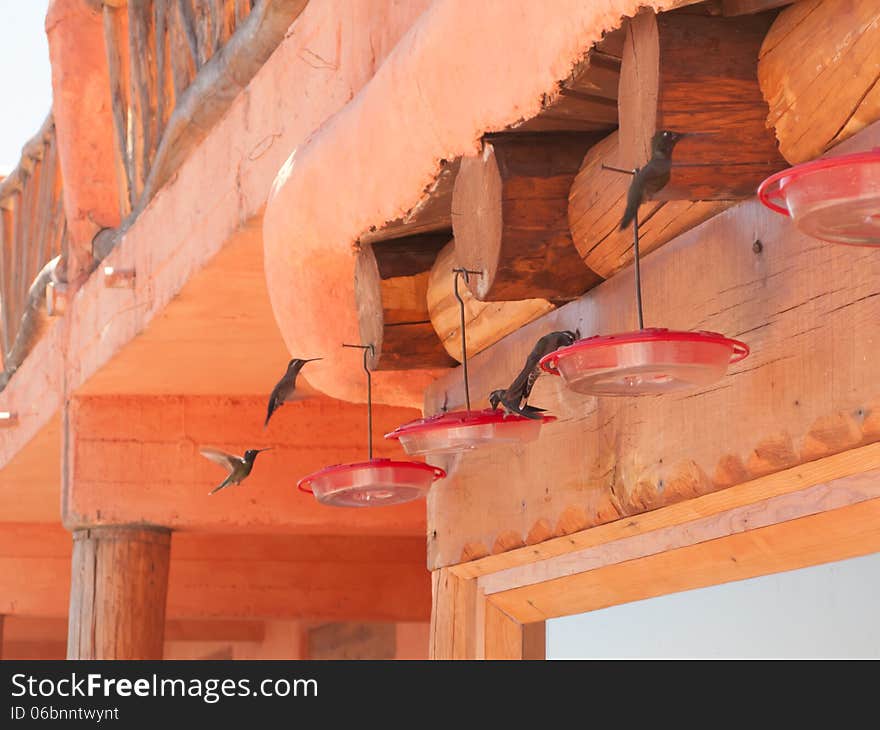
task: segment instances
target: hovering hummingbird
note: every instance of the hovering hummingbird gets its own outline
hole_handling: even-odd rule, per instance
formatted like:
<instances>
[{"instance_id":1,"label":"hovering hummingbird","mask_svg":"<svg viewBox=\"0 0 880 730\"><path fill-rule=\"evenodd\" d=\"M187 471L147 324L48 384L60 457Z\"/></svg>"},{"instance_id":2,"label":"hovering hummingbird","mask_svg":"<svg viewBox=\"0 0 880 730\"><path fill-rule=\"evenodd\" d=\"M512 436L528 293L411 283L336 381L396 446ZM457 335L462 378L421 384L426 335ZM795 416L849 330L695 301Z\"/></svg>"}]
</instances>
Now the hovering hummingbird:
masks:
<instances>
[{"instance_id":1,"label":"hovering hummingbird","mask_svg":"<svg viewBox=\"0 0 880 730\"><path fill-rule=\"evenodd\" d=\"M633 176L627 195L627 205L620 224L620 230L625 229L635 217L639 207L643 201L666 186L671 178L672 156L673 148L680 139L688 133L678 133L667 130L662 130L654 134L651 144L652 152L651 159L642 167L637 170Z\"/></svg>"},{"instance_id":2,"label":"hovering hummingbird","mask_svg":"<svg viewBox=\"0 0 880 730\"><path fill-rule=\"evenodd\" d=\"M270 450L271 447L264 449L250 449L245 452L243 458L214 449L206 448L199 449L202 455L226 468L229 472L225 480L212 490L209 495L214 493L232 484L239 485L251 472L256 458L259 452Z\"/></svg>"},{"instance_id":3,"label":"hovering hummingbird","mask_svg":"<svg viewBox=\"0 0 880 730\"><path fill-rule=\"evenodd\" d=\"M296 378L303 366L308 362L319 360L323 358L317 358L305 359L295 358L290 361L284 375L275 386L270 395L268 404L267 415L264 424L265 429L274 411L284 403L293 400L296 384Z\"/></svg>"},{"instance_id":4,"label":"hovering hummingbird","mask_svg":"<svg viewBox=\"0 0 880 730\"><path fill-rule=\"evenodd\" d=\"M562 347L570 345L579 338L579 331L557 331L546 334L539 339L530 353L523 368L510 386L506 389L495 390L490 393L489 400L491 407L496 410L500 404L507 415L516 414L536 420L540 418L545 409L529 406L527 402L534 384L542 372L539 363L544 356Z\"/></svg>"}]
</instances>

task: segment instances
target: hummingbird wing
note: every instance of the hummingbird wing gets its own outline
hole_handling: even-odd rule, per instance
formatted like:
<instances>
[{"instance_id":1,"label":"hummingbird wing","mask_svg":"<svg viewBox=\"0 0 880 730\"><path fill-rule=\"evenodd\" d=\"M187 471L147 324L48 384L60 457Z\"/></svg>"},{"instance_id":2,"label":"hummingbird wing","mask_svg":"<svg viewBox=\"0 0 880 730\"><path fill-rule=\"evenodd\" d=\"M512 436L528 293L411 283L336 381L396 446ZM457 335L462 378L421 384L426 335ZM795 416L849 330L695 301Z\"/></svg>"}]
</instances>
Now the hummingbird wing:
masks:
<instances>
[{"instance_id":1,"label":"hummingbird wing","mask_svg":"<svg viewBox=\"0 0 880 730\"><path fill-rule=\"evenodd\" d=\"M244 462L240 457L226 453L217 449L205 448L201 448L200 452L202 455L227 469L230 474L238 467Z\"/></svg>"}]
</instances>

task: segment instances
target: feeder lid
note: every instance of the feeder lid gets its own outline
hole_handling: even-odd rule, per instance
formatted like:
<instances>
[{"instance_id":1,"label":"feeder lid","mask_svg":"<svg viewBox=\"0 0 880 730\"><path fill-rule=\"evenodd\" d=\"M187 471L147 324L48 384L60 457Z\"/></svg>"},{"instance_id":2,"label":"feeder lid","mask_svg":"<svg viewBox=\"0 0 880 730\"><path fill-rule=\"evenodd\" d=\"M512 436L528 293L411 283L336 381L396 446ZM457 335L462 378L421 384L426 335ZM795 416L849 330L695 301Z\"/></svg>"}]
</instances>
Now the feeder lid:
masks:
<instances>
[{"instance_id":1,"label":"feeder lid","mask_svg":"<svg viewBox=\"0 0 880 730\"><path fill-rule=\"evenodd\" d=\"M398 427L393 431L384 436L390 439L399 439L401 435L423 432L439 431L466 426L479 426L503 423L530 422L537 420L514 414L507 415L502 409L494 409L489 408L477 411L471 410L444 412L425 418L413 420ZM556 416L544 415L540 422L544 423L556 420Z\"/></svg>"},{"instance_id":2,"label":"feeder lid","mask_svg":"<svg viewBox=\"0 0 880 730\"><path fill-rule=\"evenodd\" d=\"M639 395L656 394L709 384L723 376L729 364L742 360L750 353L747 345L714 332L700 331L677 331L660 328L650 328L632 332L586 338L548 354L539 363L544 372L561 375L569 387L578 392L593 395Z\"/></svg>"},{"instance_id":3,"label":"feeder lid","mask_svg":"<svg viewBox=\"0 0 880 730\"><path fill-rule=\"evenodd\" d=\"M383 506L402 503L424 496L433 481L446 477L446 472L442 468L421 462L399 461L383 458L375 458L365 462L331 465L299 480L297 486L299 490L312 494L322 503L334 506Z\"/></svg>"},{"instance_id":4,"label":"feeder lid","mask_svg":"<svg viewBox=\"0 0 880 730\"><path fill-rule=\"evenodd\" d=\"M853 245L880 245L880 150L879 146L870 151L813 160L778 172L763 181L757 191L758 197L765 206L783 215L790 216L802 231L821 240Z\"/></svg>"},{"instance_id":5,"label":"feeder lid","mask_svg":"<svg viewBox=\"0 0 880 730\"><path fill-rule=\"evenodd\" d=\"M386 434L386 438L399 440L405 451L412 455L448 453L455 453L495 444L516 442L522 443L534 440L538 437L542 424L556 420L556 416L544 415L539 419L533 419L515 414L506 415L503 410L490 408L478 411L467 410L442 413L426 418L411 421Z\"/></svg>"}]
</instances>

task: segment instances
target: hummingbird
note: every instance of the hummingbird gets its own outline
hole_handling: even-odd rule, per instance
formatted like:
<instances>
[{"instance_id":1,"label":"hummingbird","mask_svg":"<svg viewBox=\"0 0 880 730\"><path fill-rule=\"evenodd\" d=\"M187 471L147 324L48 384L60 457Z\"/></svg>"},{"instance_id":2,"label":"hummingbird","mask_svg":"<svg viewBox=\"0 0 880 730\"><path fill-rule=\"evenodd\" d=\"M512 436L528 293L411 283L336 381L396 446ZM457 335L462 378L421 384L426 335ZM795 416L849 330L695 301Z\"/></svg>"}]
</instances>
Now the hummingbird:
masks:
<instances>
[{"instance_id":1,"label":"hummingbird","mask_svg":"<svg viewBox=\"0 0 880 730\"><path fill-rule=\"evenodd\" d=\"M309 362L323 359L317 358L305 359L295 358L289 361L285 374L278 382L273 389L270 395L268 404L267 415L264 424L265 429L274 411L284 403L293 400L295 389L297 376L304 365Z\"/></svg>"},{"instance_id":2,"label":"hummingbird","mask_svg":"<svg viewBox=\"0 0 880 730\"><path fill-rule=\"evenodd\" d=\"M624 229L633 221L642 202L650 196L656 193L668 184L671 174L673 148L680 139L688 133L678 133L667 130L655 132L651 142L652 155L650 160L642 167L635 171L627 195L627 205L620 224L620 230Z\"/></svg>"},{"instance_id":3,"label":"hummingbird","mask_svg":"<svg viewBox=\"0 0 880 730\"><path fill-rule=\"evenodd\" d=\"M494 411L500 405L508 415L515 414L536 420L540 418L545 409L529 406L527 402L534 384L542 372L539 363L544 356L562 347L570 345L579 338L579 331L554 331L544 335L538 340L529 355L523 368L508 388L491 391L489 398L490 404Z\"/></svg>"},{"instance_id":4,"label":"hummingbird","mask_svg":"<svg viewBox=\"0 0 880 730\"><path fill-rule=\"evenodd\" d=\"M256 458L259 452L270 450L270 447L265 449L250 449L245 452L243 457L229 454L219 450L207 448L199 449L202 455L226 468L229 472L225 480L212 490L209 496L232 484L239 485L251 472Z\"/></svg>"}]
</instances>

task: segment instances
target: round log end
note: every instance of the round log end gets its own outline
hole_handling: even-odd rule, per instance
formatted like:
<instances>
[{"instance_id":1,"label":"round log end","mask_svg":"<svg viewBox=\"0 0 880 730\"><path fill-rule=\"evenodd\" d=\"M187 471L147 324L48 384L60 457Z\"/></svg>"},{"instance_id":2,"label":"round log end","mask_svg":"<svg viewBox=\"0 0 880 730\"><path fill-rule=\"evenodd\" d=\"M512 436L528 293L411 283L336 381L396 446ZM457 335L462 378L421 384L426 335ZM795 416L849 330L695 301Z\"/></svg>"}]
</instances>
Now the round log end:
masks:
<instances>
[{"instance_id":1,"label":"round log end","mask_svg":"<svg viewBox=\"0 0 880 730\"><path fill-rule=\"evenodd\" d=\"M492 288L498 268L501 251L502 229L502 209L501 205L502 183L493 145L487 141L480 156L463 158L453 191L452 202L452 219L457 265L473 271L480 271L482 275L469 277L468 288L477 299L483 300Z\"/></svg>"}]
</instances>

